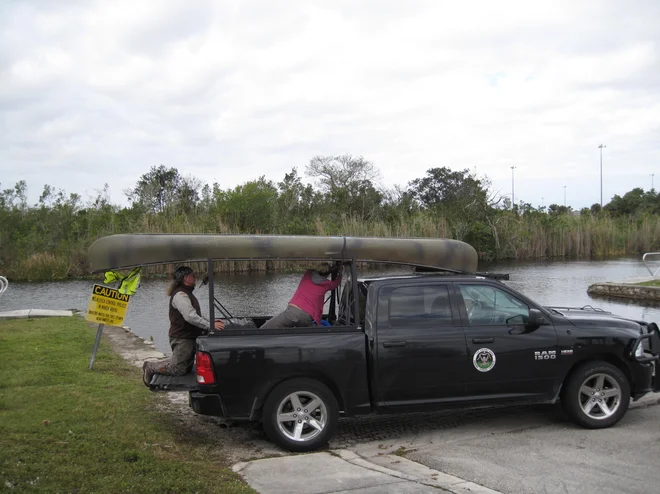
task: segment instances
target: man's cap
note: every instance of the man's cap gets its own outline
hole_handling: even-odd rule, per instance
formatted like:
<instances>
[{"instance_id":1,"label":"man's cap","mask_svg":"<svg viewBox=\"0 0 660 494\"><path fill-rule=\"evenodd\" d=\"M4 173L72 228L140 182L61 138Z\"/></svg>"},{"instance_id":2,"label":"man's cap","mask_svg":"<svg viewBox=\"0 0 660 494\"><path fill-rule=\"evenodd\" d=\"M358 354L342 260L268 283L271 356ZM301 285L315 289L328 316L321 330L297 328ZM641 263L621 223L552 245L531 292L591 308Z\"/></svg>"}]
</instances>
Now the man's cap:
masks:
<instances>
[{"instance_id":1,"label":"man's cap","mask_svg":"<svg viewBox=\"0 0 660 494\"><path fill-rule=\"evenodd\" d=\"M174 271L173 276L174 280L180 283L182 283L185 277L188 275L193 273L193 269L188 266L180 266Z\"/></svg>"}]
</instances>

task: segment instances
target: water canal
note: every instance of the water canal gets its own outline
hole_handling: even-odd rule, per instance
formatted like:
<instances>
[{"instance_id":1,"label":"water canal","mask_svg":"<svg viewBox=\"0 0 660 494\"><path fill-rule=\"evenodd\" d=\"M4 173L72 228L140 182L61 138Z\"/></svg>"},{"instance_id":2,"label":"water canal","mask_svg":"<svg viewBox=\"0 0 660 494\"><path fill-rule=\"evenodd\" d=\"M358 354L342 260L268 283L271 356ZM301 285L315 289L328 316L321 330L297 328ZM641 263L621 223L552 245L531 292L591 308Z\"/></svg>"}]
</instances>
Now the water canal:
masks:
<instances>
[{"instance_id":1,"label":"water canal","mask_svg":"<svg viewBox=\"0 0 660 494\"><path fill-rule=\"evenodd\" d=\"M538 261L510 262L478 266L480 270L510 273L510 280L505 283L543 305L578 306L591 305L629 318L660 322L660 304L645 302L597 298L587 295L587 289L590 284L601 281L619 281L632 277L648 276L648 272L640 259L620 258L598 261ZM216 297L235 315L272 315L282 310L295 290L301 273L259 273L223 276L216 280ZM86 310L94 281L83 280L61 282L12 283L0 299L0 311L31 308L48 309L71 309ZM137 293L131 298L125 324L131 327L136 334L146 339L153 338L156 348L169 355L167 301L166 290L169 282L164 279L144 279ZM394 268L384 271L365 271L360 274L367 276L412 273L410 268ZM205 286L195 291L204 310L208 314L208 292Z\"/></svg>"}]
</instances>

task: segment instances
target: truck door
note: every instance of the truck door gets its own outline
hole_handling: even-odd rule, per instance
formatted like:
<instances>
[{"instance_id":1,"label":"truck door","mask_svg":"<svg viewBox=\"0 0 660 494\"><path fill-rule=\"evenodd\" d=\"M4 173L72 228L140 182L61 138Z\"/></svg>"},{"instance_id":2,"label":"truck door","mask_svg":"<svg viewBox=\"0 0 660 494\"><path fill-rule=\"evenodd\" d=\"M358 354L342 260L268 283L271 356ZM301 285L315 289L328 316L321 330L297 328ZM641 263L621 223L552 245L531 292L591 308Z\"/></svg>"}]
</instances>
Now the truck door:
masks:
<instances>
[{"instance_id":1,"label":"truck door","mask_svg":"<svg viewBox=\"0 0 660 494\"><path fill-rule=\"evenodd\" d=\"M450 302L450 297L454 296L452 283L417 284L413 285L385 286L380 289L378 297L376 344L376 377L379 405L387 407L422 407L426 405L459 399L466 394L465 379L467 368L467 346L459 315Z\"/></svg>"},{"instance_id":2,"label":"truck door","mask_svg":"<svg viewBox=\"0 0 660 494\"><path fill-rule=\"evenodd\" d=\"M456 283L457 291L461 296L463 303L458 305L464 324L470 366L468 393L472 398L530 398L553 394L553 387L558 371L558 339L554 326L550 323L531 329L525 326L530 308L538 308L525 301L504 286L499 287L488 284L468 283Z\"/></svg>"}]
</instances>

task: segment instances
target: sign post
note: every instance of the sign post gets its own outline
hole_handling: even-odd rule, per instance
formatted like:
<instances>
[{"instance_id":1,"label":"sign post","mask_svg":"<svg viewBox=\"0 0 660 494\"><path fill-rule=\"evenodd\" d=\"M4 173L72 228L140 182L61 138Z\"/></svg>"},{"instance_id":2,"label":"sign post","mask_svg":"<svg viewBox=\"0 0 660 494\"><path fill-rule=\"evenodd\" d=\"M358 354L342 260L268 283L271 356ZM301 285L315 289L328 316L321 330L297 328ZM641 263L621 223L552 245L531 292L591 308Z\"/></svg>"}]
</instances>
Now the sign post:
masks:
<instances>
[{"instance_id":1,"label":"sign post","mask_svg":"<svg viewBox=\"0 0 660 494\"><path fill-rule=\"evenodd\" d=\"M97 352L100 341L104 327L103 323L98 325L98 326L95 343L94 344L90 360L88 370L91 370L93 366L95 360L95 356Z\"/></svg>"},{"instance_id":2,"label":"sign post","mask_svg":"<svg viewBox=\"0 0 660 494\"><path fill-rule=\"evenodd\" d=\"M116 326L121 327L127 311L130 296L119 292L120 291L101 285L94 284L92 294L87 311L86 320L99 324L93 349L89 364L89 370L92 369L104 327L104 325Z\"/></svg>"}]
</instances>

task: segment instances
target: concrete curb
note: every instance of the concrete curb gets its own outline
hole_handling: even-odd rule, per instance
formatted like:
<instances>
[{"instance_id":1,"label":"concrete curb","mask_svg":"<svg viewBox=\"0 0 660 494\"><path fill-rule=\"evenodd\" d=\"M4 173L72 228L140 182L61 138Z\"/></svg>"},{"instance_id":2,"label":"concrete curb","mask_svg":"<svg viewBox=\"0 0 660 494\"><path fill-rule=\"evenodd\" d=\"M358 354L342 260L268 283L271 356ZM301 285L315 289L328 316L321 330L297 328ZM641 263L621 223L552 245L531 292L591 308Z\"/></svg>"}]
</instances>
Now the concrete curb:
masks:
<instances>
[{"instance_id":1,"label":"concrete curb","mask_svg":"<svg viewBox=\"0 0 660 494\"><path fill-rule=\"evenodd\" d=\"M368 458L364 458L351 451L345 450L332 451L346 461L355 465L409 481L441 489L456 494L474 493L479 494L500 494L499 492L463 479L435 470L401 456L390 454Z\"/></svg>"},{"instance_id":2,"label":"concrete curb","mask_svg":"<svg viewBox=\"0 0 660 494\"><path fill-rule=\"evenodd\" d=\"M438 489L455 494L500 494L498 491L437 471L405 458L390 454L367 459L349 450L332 450L328 452L321 452L263 459L237 463L231 468L235 472L241 474L251 487L265 494L282 494L290 492L291 486L301 479L315 479L313 493L346 493L364 490L370 492L375 488L380 492L432 492ZM314 472L309 478L305 472Z\"/></svg>"}]
</instances>

